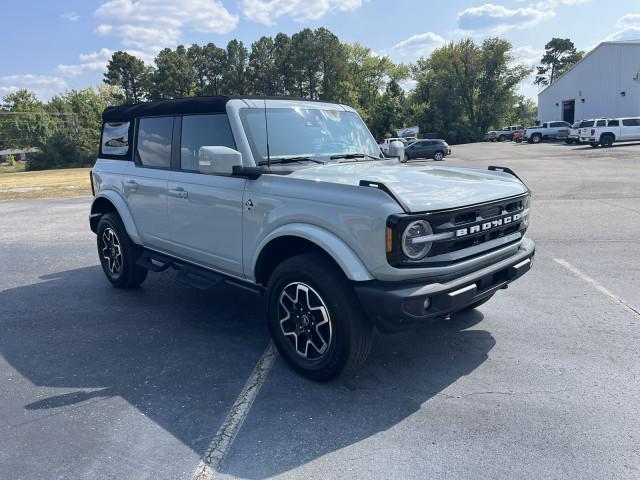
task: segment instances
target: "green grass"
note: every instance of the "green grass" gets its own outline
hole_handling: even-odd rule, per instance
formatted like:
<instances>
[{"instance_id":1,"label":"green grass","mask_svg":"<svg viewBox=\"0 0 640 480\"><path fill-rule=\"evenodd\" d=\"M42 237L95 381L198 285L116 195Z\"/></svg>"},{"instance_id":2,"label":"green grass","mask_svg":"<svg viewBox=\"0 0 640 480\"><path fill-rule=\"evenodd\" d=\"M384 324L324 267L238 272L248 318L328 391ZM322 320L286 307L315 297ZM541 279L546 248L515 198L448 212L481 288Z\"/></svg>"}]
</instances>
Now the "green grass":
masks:
<instances>
[{"instance_id":1,"label":"green grass","mask_svg":"<svg viewBox=\"0 0 640 480\"><path fill-rule=\"evenodd\" d=\"M91 188L89 176L90 168L61 169L40 171L20 171L8 172L3 169L6 167L0 167L0 188L0 200L36 199L49 198L65 198L91 195Z\"/></svg>"},{"instance_id":2,"label":"green grass","mask_svg":"<svg viewBox=\"0 0 640 480\"><path fill-rule=\"evenodd\" d=\"M9 173L23 172L25 169L25 165L27 164L20 162L15 162L17 163L13 166L9 166L8 164L4 164L0 165L0 174Z\"/></svg>"}]
</instances>

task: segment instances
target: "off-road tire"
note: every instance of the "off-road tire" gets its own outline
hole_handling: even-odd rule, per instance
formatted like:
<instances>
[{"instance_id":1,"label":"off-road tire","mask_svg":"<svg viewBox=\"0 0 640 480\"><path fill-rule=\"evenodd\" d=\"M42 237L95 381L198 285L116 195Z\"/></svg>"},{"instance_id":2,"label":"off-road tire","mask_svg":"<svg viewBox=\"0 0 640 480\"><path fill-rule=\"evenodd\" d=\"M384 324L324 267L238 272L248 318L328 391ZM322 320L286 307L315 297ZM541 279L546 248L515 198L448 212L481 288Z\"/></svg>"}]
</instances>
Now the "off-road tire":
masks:
<instances>
[{"instance_id":1,"label":"off-road tire","mask_svg":"<svg viewBox=\"0 0 640 480\"><path fill-rule=\"evenodd\" d=\"M267 292L268 322L273 340L281 355L294 370L312 380L321 381L329 380L344 372L353 370L365 361L370 351L374 334L373 323L365 316L351 283L333 261L324 254L310 253L292 257L279 264L270 277ZM314 342L328 345L323 353L306 342L307 352L298 352L309 338L301 325L308 313L306 324L314 337ZM330 338L326 336L327 324L322 331L318 323L323 320L322 307L329 320ZM307 306L314 306L316 311L304 313L297 309L304 309L305 297ZM315 334L320 332L325 334L321 341ZM293 334L291 330L293 325L297 325ZM293 297L301 302L298 306ZM292 319L297 311L297 319Z\"/></svg>"},{"instance_id":2,"label":"off-road tire","mask_svg":"<svg viewBox=\"0 0 640 480\"><path fill-rule=\"evenodd\" d=\"M110 212L103 215L100 219L97 230L97 245L100 262L107 279L117 288L132 288L140 285L146 278L148 270L135 264L140 252L140 247L132 242L118 214L114 212ZM116 261L117 255L109 256L109 252L119 252L120 260ZM109 244L114 245L117 241L117 247L109 248Z\"/></svg>"},{"instance_id":3,"label":"off-road tire","mask_svg":"<svg viewBox=\"0 0 640 480\"><path fill-rule=\"evenodd\" d=\"M600 143L604 148L608 148L612 146L614 142L614 137L610 134L603 134L600 139Z\"/></svg>"}]
</instances>

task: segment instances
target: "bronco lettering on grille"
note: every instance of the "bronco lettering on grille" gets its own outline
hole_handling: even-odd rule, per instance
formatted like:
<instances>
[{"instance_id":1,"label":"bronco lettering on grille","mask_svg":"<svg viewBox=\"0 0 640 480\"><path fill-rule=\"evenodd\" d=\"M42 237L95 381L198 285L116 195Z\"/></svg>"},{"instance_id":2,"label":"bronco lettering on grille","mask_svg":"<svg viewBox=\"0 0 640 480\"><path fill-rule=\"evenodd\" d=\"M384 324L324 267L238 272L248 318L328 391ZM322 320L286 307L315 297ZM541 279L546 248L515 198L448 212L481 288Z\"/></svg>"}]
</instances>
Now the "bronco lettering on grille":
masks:
<instances>
[{"instance_id":1,"label":"bronco lettering on grille","mask_svg":"<svg viewBox=\"0 0 640 480\"><path fill-rule=\"evenodd\" d=\"M483 232L497 228L507 224L519 221L522 217L521 213L511 215L507 216L494 220L481 223L467 227L456 230L455 235L457 238L473 234Z\"/></svg>"}]
</instances>

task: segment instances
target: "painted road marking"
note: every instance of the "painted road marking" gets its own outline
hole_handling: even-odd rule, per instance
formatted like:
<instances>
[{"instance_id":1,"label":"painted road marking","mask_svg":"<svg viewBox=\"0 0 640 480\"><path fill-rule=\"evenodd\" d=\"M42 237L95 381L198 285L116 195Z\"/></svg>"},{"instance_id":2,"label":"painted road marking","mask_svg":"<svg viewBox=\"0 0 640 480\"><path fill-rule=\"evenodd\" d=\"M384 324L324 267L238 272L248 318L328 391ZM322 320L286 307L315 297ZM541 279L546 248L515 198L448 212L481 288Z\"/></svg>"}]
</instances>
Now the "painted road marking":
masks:
<instances>
[{"instance_id":1,"label":"painted road marking","mask_svg":"<svg viewBox=\"0 0 640 480\"><path fill-rule=\"evenodd\" d=\"M554 258L555 262L567 269L580 278L591 285L597 290L607 296L615 302L623 306L627 310L640 319L640 311L627 303L620 297L577 268L565 260L564 259Z\"/></svg>"},{"instance_id":2,"label":"painted road marking","mask_svg":"<svg viewBox=\"0 0 640 480\"><path fill-rule=\"evenodd\" d=\"M267 377L276 357L276 349L271 341L263 354L230 410L221 426L213 438L205 455L196 468L193 476L193 480L215 480L220 467L232 445L235 438L250 410L252 405Z\"/></svg>"}]
</instances>

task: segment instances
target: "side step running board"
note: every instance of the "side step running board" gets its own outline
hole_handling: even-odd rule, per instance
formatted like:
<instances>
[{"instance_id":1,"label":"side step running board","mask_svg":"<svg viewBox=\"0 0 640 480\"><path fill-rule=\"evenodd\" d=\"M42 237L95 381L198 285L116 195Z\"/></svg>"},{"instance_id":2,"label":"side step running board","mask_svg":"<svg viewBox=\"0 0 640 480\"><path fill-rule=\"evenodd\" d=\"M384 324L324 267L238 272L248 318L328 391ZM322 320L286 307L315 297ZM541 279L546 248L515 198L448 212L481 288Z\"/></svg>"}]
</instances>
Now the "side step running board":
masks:
<instances>
[{"instance_id":1,"label":"side step running board","mask_svg":"<svg viewBox=\"0 0 640 480\"><path fill-rule=\"evenodd\" d=\"M176 282L182 285L199 289L206 290L221 282L224 278L222 275L206 270L184 264L176 265L178 272L176 276Z\"/></svg>"},{"instance_id":2,"label":"side step running board","mask_svg":"<svg viewBox=\"0 0 640 480\"><path fill-rule=\"evenodd\" d=\"M150 271L155 272L161 272L173 265L174 261L173 259L160 253L144 250L136 262L136 264Z\"/></svg>"}]
</instances>

